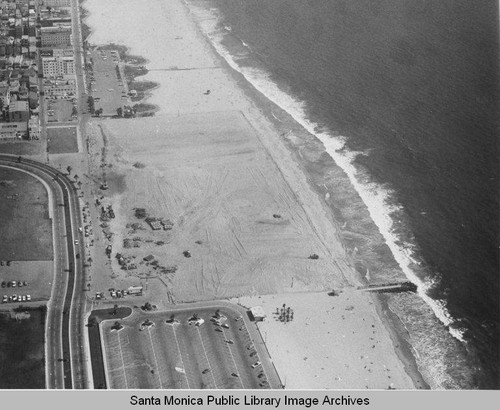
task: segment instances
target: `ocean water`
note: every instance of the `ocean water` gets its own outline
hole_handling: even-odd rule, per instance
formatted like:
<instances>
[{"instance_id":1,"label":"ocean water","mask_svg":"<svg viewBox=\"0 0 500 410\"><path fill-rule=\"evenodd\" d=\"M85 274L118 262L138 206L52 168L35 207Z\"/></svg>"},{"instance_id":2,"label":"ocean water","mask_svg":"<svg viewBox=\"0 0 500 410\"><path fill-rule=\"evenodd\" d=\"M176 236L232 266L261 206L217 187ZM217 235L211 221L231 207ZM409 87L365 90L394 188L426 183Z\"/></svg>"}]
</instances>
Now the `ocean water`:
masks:
<instances>
[{"instance_id":1,"label":"ocean water","mask_svg":"<svg viewBox=\"0 0 500 410\"><path fill-rule=\"evenodd\" d=\"M364 202L404 274L419 286L418 300L399 297L393 299L391 306L405 322L422 372L436 381L430 384L438 388L499 388L499 346L498 186L498 93L498 12L496 5L459 0L422 1L408 0L379 1L311 0L188 0L190 4L204 7L208 15L199 23L219 53L257 89L291 115L297 122L323 142L327 151L347 175Z\"/></svg>"}]
</instances>

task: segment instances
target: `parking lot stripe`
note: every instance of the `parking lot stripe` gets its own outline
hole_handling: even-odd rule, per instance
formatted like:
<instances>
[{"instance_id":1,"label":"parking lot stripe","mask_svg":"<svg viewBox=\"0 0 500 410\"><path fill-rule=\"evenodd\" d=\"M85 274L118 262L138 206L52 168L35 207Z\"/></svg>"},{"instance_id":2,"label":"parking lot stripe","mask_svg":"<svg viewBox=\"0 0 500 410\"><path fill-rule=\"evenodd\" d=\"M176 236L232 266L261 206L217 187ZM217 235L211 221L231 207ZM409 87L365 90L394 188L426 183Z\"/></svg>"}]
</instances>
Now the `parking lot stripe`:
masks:
<instances>
[{"instance_id":1,"label":"parking lot stripe","mask_svg":"<svg viewBox=\"0 0 500 410\"><path fill-rule=\"evenodd\" d=\"M190 389L189 381L186 372L186 367L185 367L181 352L180 346L178 340L175 328L173 325L172 328L174 335L179 355L184 371L184 375L186 379L186 384L187 382L188 389Z\"/></svg>"},{"instance_id":2,"label":"parking lot stripe","mask_svg":"<svg viewBox=\"0 0 500 410\"><path fill-rule=\"evenodd\" d=\"M120 335L117 331L117 335L119 343L120 354L124 376L125 382L125 388L128 389L128 383L127 376L125 368L125 364L124 361L122 348Z\"/></svg>"},{"instance_id":3,"label":"parking lot stripe","mask_svg":"<svg viewBox=\"0 0 500 410\"><path fill-rule=\"evenodd\" d=\"M226 343L232 359L234 365L236 370L236 372L239 376L238 378L240 382L242 388L244 389L245 387L241 379L240 371L239 370L237 365L229 343ZM224 337L225 342L227 339L226 333L224 330L224 328L222 328L222 332Z\"/></svg>"},{"instance_id":4,"label":"parking lot stripe","mask_svg":"<svg viewBox=\"0 0 500 410\"><path fill-rule=\"evenodd\" d=\"M152 350L156 365L156 373L157 373L160 385L160 388L163 389L163 387L160 373L160 368L158 363L157 358L151 333L151 327L148 327L148 333L151 343Z\"/></svg>"},{"instance_id":5,"label":"parking lot stripe","mask_svg":"<svg viewBox=\"0 0 500 410\"><path fill-rule=\"evenodd\" d=\"M205 356L210 368L211 369L212 367L208 358L208 357L203 340L199 327L195 328L197 329L198 333L201 343ZM212 370L210 370L210 375L211 373L214 384L214 385L216 389L220 388L218 387L213 373Z\"/></svg>"}]
</instances>

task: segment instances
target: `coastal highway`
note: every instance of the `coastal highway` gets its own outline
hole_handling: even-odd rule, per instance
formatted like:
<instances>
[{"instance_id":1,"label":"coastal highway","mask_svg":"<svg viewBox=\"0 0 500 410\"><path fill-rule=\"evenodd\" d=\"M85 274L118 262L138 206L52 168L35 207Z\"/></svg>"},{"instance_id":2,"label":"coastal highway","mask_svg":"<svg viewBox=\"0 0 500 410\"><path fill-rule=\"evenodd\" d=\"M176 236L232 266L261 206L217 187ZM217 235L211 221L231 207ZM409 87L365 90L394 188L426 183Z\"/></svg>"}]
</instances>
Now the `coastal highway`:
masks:
<instances>
[{"instance_id":1,"label":"coastal highway","mask_svg":"<svg viewBox=\"0 0 500 410\"><path fill-rule=\"evenodd\" d=\"M55 274L51 297L48 307L46 327L46 384L48 389L83 389L88 387L88 379L85 352L83 345L84 319L83 318L86 302L84 287L83 261L84 257L83 236L78 229L81 225L81 213L79 207L77 192L72 183L67 176L45 164L23 158L19 163L19 157L0 154L0 166L12 168L28 173L42 180L49 189L49 196L52 208L54 247Z\"/></svg>"}]
</instances>

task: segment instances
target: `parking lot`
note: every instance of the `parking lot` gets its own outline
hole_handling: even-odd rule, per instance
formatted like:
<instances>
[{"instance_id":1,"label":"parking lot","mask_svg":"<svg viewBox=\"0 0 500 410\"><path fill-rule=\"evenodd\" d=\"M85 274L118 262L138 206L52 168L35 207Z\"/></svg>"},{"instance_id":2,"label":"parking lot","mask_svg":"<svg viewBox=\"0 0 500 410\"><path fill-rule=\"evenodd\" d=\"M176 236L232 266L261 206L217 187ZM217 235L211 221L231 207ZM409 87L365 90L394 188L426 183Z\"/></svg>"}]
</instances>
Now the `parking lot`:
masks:
<instances>
[{"instance_id":1,"label":"parking lot","mask_svg":"<svg viewBox=\"0 0 500 410\"><path fill-rule=\"evenodd\" d=\"M91 94L94 99L95 110L102 108L104 116L113 116L117 115L117 109L126 105L130 105L126 80L121 74L119 67L119 56L117 51L105 49L96 49L91 51L91 58L93 70L89 76L89 80L91 85Z\"/></svg>"},{"instance_id":2,"label":"parking lot","mask_svg":"<svg viewBox=\"0 0 500 410\"><path fill-rule=\"evenodd\" d=\"M46 301L50 298L50 294L53 275L53 261L12 261L9 266L6 261L1 261L0 270L0 283L1 281L0 293L2 300L2 304L15 304L38 301Z\"/></svg>"},{"instance_id":3,"label":"parking lot","mask_svg":"<svg viewBox=\"0 0 500 410\"><path fill-rule=\"evenodd\" d=\"M70 121L76 121L76 117L73 107L76 111L76 97L72 96L66 97L57 97L49 98L45 100L47 105L47 121L49 125L55 123L62 123Z\"/></svg>"},{"instance_id":4,"label":"parking lot","mask_svg":"<svg viewBox=\"0 0 500 410\"><path fill-rule=\"evenodd\" d=\"M117 321L110 319L102 323L102 336L104 343L104 352L109 388L116 389L248 389L269 388L267 376L243 319L237 311L227 308L220 308L218 317L215 308L208 309L189 309L158 313L135 312L130 318ZM119 322L118 328L114 325Z\"/></svg>"}]
</instances>

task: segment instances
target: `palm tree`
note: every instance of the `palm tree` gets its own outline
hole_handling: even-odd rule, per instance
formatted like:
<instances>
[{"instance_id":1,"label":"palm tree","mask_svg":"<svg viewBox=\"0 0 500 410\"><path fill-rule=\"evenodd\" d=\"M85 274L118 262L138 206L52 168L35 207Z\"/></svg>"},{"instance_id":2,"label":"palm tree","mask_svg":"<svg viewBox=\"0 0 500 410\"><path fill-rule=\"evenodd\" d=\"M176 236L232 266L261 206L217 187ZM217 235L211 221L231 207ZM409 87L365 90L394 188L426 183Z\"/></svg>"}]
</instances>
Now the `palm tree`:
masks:
<instances>
[{"instance_id":1,"label":"palm tree","mask_svg":"<svg viewBox=\"0 0 500 410\"><path fill-rule=\"evenodd\" d=\"M68 175L71 174L72 167L71 166L67 166L67 168L66 168L68 172Z\"/></svg>"}]
</instances>

